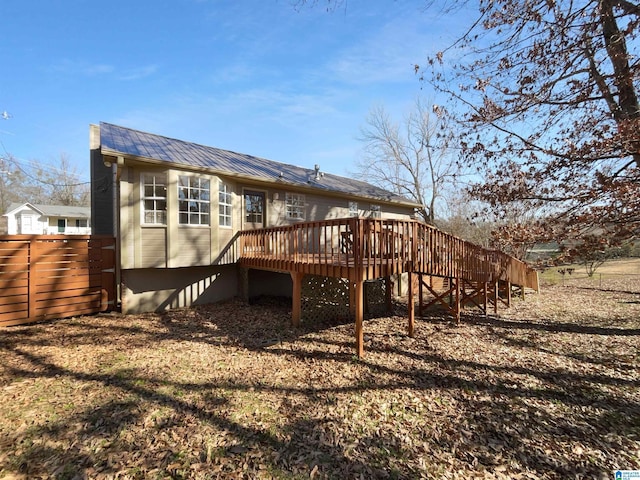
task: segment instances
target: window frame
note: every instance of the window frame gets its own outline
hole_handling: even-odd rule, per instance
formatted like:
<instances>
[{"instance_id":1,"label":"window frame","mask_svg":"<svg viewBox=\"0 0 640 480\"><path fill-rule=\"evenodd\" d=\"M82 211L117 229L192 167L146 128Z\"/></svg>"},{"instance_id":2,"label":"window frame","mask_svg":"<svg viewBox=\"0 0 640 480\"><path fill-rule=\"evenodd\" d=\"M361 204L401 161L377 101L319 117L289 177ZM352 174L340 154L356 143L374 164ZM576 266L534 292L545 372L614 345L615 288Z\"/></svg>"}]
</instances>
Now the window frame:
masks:
<instances>
[{"instance_id":1,"label":"window frame","mask_svg":"<svg viewBox=\"0 0 640 480\"><path fill-rule=\"evenodd\" d=\"M141 226L167 226L168 203L167 199L168 175L164 172L141 172L140 181L140 196ZM164 186L164 197L157 195L156 188ZM146 186L152 186L154 195L146 196ZM155 208L148 210L146 209L146 201L152 201ZM147 221L147 212L153 213L154 221L152 222ZM157 209L157 202L164 202L164 209ZM153 183L148 185L146 176L153 177ZM163 176L164 183L158 183L156 179ZM161 217L163 212L164 218ZM160 221L158 220L160 216Z\"/></svg>"},{"instance_id":2,"label":"window frame","mask_svg":"<svg viewBox=\"0 0 640 480\"><path fill-rule=\"evenodd\" d=\"M349 213L349 217L358 217L359 215L358 202L354 201L349 201L348 204Z\"/></svg>"},{"instance_id":3,"label":"window frame","mask_svg":"<svg viewBox=\"0 0 640 480\"><path fill-rule=\"evenodd\" d=\"M233 192L230 185L224 181L220 180L218 184L218 217L219 227L224 228L233 228ZM228 224L222 222L223 218L228 218ZM229 203L222 201L223 195ZM224 206L225 212L221 211ZM228 209L228 215L226 212L227 207Z\"/></svg>"},{"instance_id":4,"label":"window frame","mask_svg":"<svg viewBox=\"0 0 640 480\"><path fill-rule=\"evenodd\" d=\"M374 218L377 219L382 217L382 212L381 205L377 204L370 204L370 218Z\"/></svg>"},{"instance_id":5,"label":"window frame","mask_svg":"<svg viewBox=\"0 0 640 480\"><path fill-rule=\"evenodd\" d=\"M179 174L177 184L177 205L178 227L210 227L211 223L211 178L201 175ZM199 222L191 222L194 217L198 218ZM181 209L185 203L188 210ZM183 222L183 216L186 216L187 222ZM206 187L202 187L202 183L206 183ZM191 209L197 205L196 211ZM186 186L181 182L187 181ZM186 190L186 197L182 196ZM206 222L201 221L206 217ZM204 194L205 199L200 197ZM197 185L193 184L197 181ZM196 191L199 194L195 195Z\"/></svg>"},{"instance_id":6,"label":"window frame","mask_svg":"<svg viewBox=\"0 0 640 480\"><path fill-rule=\"evenodd\" d=\"M285 216L287 220L301 221L305 221L306 217L306 195L302 193L289 192L285 192ZM295 198L295 202L291 201Z\"/></svg>"}]
</instances>

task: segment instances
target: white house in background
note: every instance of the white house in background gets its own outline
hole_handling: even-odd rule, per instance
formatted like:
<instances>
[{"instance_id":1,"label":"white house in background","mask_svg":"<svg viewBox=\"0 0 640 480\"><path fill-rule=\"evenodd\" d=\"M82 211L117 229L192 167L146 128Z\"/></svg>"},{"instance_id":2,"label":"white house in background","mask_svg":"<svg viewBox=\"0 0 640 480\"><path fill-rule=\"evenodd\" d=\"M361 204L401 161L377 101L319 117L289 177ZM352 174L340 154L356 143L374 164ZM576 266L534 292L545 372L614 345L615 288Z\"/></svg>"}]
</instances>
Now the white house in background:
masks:
<instances>
[{"instance_id":1,"label":"white house in background","mask_svg":"<svg viewBox=\"0 0 640 480\"><path fill-rule=\"evenodd\" d=\"M69 234L86 235L91 234L91 208L87 207L52 205L38 205L27 203L13 203L3 216L7 217L7 234Z\"/></svg>"}]
</instances>

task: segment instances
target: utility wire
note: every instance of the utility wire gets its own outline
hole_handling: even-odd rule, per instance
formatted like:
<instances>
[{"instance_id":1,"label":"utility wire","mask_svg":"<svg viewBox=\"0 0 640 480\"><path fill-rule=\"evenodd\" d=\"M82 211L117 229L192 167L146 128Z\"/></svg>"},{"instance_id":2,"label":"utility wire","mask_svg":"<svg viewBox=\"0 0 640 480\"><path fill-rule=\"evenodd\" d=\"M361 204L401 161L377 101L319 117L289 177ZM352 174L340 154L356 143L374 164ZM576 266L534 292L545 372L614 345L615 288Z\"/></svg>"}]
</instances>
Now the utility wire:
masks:
<instances>
[{"instance_id":1,"label":"utility wire","mask_svg":"<svg viewBox=\"0 0 640 480\"><path fill-rule=\"evenodd\" d=\"M21 162L8 152L2 142L0 142L5 155L0 159L15 166L22 173L29 178L41 184L56 187L74 187L91 184L90 180L88 181L72 183L56 183L43 180L31 174L21 163ZM33 161L24 161L32 166L30 168L37 168L49 174L58 176L63 175L68 175L78 178L77 174L58 169L50 165L43 165L42 163L31 160Z\"/></svg>"}]
</instances>

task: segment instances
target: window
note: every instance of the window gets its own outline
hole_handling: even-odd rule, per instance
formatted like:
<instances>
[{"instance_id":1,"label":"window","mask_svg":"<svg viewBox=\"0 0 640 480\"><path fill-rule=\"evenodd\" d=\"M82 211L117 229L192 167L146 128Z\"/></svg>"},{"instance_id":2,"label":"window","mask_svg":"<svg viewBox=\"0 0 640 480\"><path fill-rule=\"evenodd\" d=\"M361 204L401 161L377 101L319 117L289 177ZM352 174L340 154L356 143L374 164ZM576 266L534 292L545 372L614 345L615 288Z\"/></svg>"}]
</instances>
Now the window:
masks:
<instances>
[{"instance_id":1,"label":"window","mask_svg":"<svg viewBox=\"0 0 640 480\"><path fill-rule=\"evenodd\" d=\"M66 228L66 219L62 218L57 220L58 233L64 233Z\"/></svg>"},{"instance_id":2,"label":"window","mask_svg":"<svg viewBox=\"0 0 640 480\"><path fill-rule=\"evenodd\" d=\"M358 203L356 202L349 202L349 216L352 217L357 217L359 213L358 208Z\"/></svg>"},{"instance_id":3,"label":"window","mask_svg":"<svg viewBox=\"0 0 640 480\"><path fill-rule=\"evenodd\" d=\"M265 195L263 192L250 191L246 190L244 194L245 204L245 221L246 225L251 225L251 228L262 228L264 225L264 217Z\"/></svg>"},{"instance_id":4,"label":"window","mask_svg":"<svg viewBox=\"0 0 640 480\"><path fill-rule=\"evenodd\" d=\"M166 211L167 207L166 198L167 194L166 185L166 176L163 174L143 174L142 187L143 224L153 224L166 225Z\"/></svg>"},{"instance_id":5,"label":"window","mask_svg":"<svg viewBox=\"0 0 640 480\"><path fill-rule=\"evenodd\" d=\"M373 218L381 218L381 209L380 205L371 204L370 209L371 212L370 217Z\"/></svg>"},{"instance_id":6,"label":"window","mask_svg":"<svg viewBox=\"0 0 640 480\"><path fill-rule=\"evenodd\" d=\"M76 228L86 228L87 226L87 220L85 219L76 219L75 224L76 222Z\"/></svg>"},{"instance_id":7,"label":"window","mask_svg":"<svg viewBox=\"0 0 640 480\"><path fill-rule=\"evenodd\" d=\"M305 216L305 195L303 194L286 193L285 203L286 215L287 219L300 219L304 220Z\"/></svg>"},{"instance_id":8,"label":"window","mask_svg":"<svg viewBox=\"0 0 640 480\"><path fill-rule=\"evenodd\" d=\"M178 198L179 224L184 225L209 225L210 205L210 180L201 177L181 175L178 182Z\"/></svg>"},{"instance_id":9,"label":"window","mask_svg":"<svg viewBox=\"0 0 640 480\"><path fill-rule=\"evenodd\" d=\"M219 182L219 226L232 227L232 194L230 189L228 185L223 182Z\"/></svg>"}]
</instances>

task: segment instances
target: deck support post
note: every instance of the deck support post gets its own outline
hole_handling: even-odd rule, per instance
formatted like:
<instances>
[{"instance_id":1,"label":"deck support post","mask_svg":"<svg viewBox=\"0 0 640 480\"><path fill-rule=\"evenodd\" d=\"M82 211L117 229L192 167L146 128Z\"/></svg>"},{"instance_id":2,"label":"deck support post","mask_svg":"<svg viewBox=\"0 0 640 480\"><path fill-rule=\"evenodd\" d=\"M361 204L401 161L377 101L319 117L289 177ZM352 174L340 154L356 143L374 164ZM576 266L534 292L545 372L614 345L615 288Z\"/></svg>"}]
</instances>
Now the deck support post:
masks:
<instances>
[{"instance_id":1,"label":"deck support post","mask_svg":"<svg viewBox=\"0 0 640 480\"><path fill-rule=\"evenodd\" d=\"M484 281L483 286L483 295L484 309L484 313L485 317L488 316L488 305L489 301L488 296L488 287L489 283Z\"/></svg>"},{"instance_id":2,"label":"deck support post","mask_svg":"<svg viewBox=\"0 0 640 480\"><path fill-rule=\"evenodd\" d=\"M506 289L507 303L507 307L511 307L512 286L512 285L510 281L507 281L506 284Z\"/></svg>"},{"instance_id":3,"label":"deck support post","mask_svg":"<svg viewBox=\"0 0 640 480\"><path fill-rule=\"evenodd\" d=\"M298 327L300 323L302 310L302 281L304 274L300 272L291 272L291 275L293 283L292 304L292 324L294 327Z\"/></svg>"},{"instance_id":4,"label":"deck support post","mask_svg":"<svg viewBox=\"0 0 640 480\"><path fill-rule=\"evenodd\" d=\"M423 314L423 274L419 272L418 277L418 297L419 311L419 315L422 316Z\"/></svg>"},{"instance_id":5,"label":"deck support post","mask_svg":"<svg viewBox=\"0 0 640 480\"><path fill-rule=\"evenodd\" d=\"M496 280L494 284L493 298L494 308L494 315L497 315L498 313L499 292L499 281Z\"/></svg>"},{"instance_id":6,"label":"deck support post","mask_svg":"<svg viewBox=\"0 0 640 480\"><path fill-rule=\"evenodd\" d=\"M363 316L364 312L363 303L363 299L364 282L358 279L352 287L354 291L355 303L355 328L356 352L358 357L362 358L364 354Z\"/></svg>"},{"instance_id":7,"label":"deck support post","mask_svg":"<svg viewBox=\"0 0 640 480\"><path fill-rule=\"evenodd\" d=\"M450 289L449 292L449 306L452 306L454 303L454 298L455 289ZM453 277L449 277L449 286L452 287L453 285L454 279Z\"/></svg>"},{"instance_id":8,"label":"deck support post","mask_svg":"<svg viewBox=\"0 0 640 480\"><path fill-rule=\"evenodd\" d=\"M451 280L455 282L455 303L454 310L456 318L456 321L459 325L461 317L461 279L456 277L454 280L453 276Z\"/></svg>"},{"instance_id":9,"label":"deck support post","mask_svg":"<svg viewBox=\"0 0 640 480\"><path fill-rule=\"evenodd\" d=\"M408 336L412 338L414 337L415 319L414 291L415 289L415 276L412 272L408 272L408 331Z\"/></svg>"},{"instance_id":10,"label":"deck support post","mask_svg":"<svg viewBox=\"0 0 640 480\"><path fill-rule=\"evenodd\" d=\"M357 311L356 306L357 301L356 298L357 297L356 293L355 282L351 281L349 281L349 309L350 317L354 319L355 319Z\"/></svg>"},{"instance_id":11,"label":"deck support post","mask_svg":"<svg viewBox=\"0 0 640 480\"><path fill-rule=\"evenodd\" d=\"M249 303L249 268L239 267L238 274L238 284L239 296L241 300L245 303Z\"/></svg>"}]
</instances>

